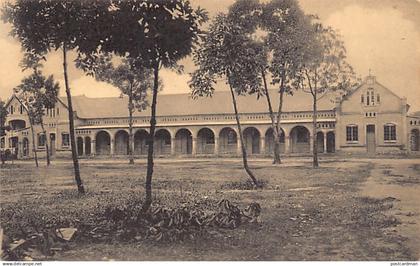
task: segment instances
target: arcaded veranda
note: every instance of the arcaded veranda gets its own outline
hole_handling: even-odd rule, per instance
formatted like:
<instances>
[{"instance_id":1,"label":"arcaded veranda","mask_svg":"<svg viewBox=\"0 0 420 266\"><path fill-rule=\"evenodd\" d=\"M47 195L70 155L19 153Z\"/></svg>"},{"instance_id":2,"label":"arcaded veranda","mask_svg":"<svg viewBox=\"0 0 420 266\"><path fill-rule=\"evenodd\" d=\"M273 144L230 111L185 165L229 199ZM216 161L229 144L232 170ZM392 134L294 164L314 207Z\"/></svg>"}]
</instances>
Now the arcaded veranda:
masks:
<instances>
[{"instance_id":1,"label":"arcaded veranda","mask_svg":"<svg viewBox=\"0 0 420 266\"><path fill-rule=\"evenodd\" d=\"M154 152L157 156L195 156L205 155L236 156L241 154L240 140L237 128L233 125L227 126L206 126L200 127L196 126L182 127L158 127L155 133ZM127 128L85 130L78 132L77 147L79 156L121 156L128 155L129 147L129 132ZM312 131L310 125L286 125L281 128L280 143L280 151L284 154L303 154L312 152ZM267 125L243 125L243 139L248 155L272 155L274 148L274 138L273 129ZM335 135L334 128L324 128L317 132L318 151L322 153L335 153ZM147 154L147 147L148 131L144 128L133 128L133 151L135 156L143 156Z\"/></svg>"}]
</instances>

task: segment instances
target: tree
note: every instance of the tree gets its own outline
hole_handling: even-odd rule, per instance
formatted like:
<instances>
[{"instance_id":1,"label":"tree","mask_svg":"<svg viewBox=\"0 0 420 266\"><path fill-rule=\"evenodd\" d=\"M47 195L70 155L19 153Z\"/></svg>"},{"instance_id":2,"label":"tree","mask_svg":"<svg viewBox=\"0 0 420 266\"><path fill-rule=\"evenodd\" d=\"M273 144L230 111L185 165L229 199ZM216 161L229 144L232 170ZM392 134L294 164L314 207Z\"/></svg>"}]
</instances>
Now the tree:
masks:
<instances>
[{"instance_id":1,"label":"tree","mask_svg":"<svg viewBox=\"0 0 420 266\"><path fill-rule=\"evenodd\" d=\"M155 0L144 1L138 0L116 0L99 15L85 17L91 19L90 26L91 32L88 37L97 42L91 46L103 53L112 53L116 55L133 59L135 64L150 70L153 74L153 86L151 100L151 109L148 148L146 180L145 184L146 192L145 201L142 208L145 213L152 203L152 181L154 165L153 156L156 121L157 98L159 87L159 75L161 68L177 68L177 62L191 53L193 46L197 41L201 33L200 25L207 20L207 13L201 8L194 9L188 0L173 0L169 1ZM88 53L91 49L87 46L85 55L89 58L96 56L92 53ZM100 11L92 10L96 14Z\"/></svg>"},{"instance_id":2,"label":"tree","mask_svg":"<svg viewBox=\"0 0 420 266\"><path fill-rule=\"evenodd\" d=\"M245 171L253 182L255 186L261 186L254 174L249 168L247 157L236 100L236 95L253 94L257 94L258 97L262 95L261 82L261 78L255 69L258 69L260 58L260 47L250 38L249 34L255 31L253 23L248 23L250 13L244 11L244 9L237 5L233 5L230 9L228 15L222 14L218 14L210 25L207 33L203 38L203 42L199 48L194 52L194 60L198 68L192 75L190 83L193 97L211 96L215 90L214 85L218 79L225 79L226 82L230 89L235 116L240 139L243 163ZM251 8L257 2L245 1L241 3L248 4L247 8Z\"/></svg>"},{"instance_id":3,"label":"tree","mask_svg":"<svg viewBox=\"0 0 420 266\"><path fill-rule=\"evenodd\" d=\"M7 109L4 102L0 100L0 138L6 135L6 132L7 128L5 124L8 113ZM0 158L2 162L2 165L4 165L5 161L5 154L2 149L0 152Z\"/></svg>"},{"instance_id":4,"label":"tree","mask_svg":"<svg viewBox=\"0 0 420 266\"><path fill-rule=\"evenodd\" d=\"M263 43L267 58L268 65L263 65L260 70L263 81L265 94L274 135L274 155L273 164L281 164L281 159L280 155L281 117L283 109L284 94L288 94L292 95L296 85L297 75L302 64L304 49L306 43L311 41L308 32L310 25L307 18L295 0L289 0L285 1L279 0L273 0L262 7L260 25L267 33ZM274 113L267 83L267 74L271 74L271 84L278 86L279 100L276 114Z\"/></svg>"},{"instance_id":5,"label":"tree","mask_svg":"<svg viewBox=\"0 0 420 266\"><path fill-rule=\"evenodd\" d=\"M306 92L311 94L313 107L313 133L312 137L313 147L313 167L316 168L319 166L318 156L317 133L318 126L317 123L317 102L320 97L330 92L338 91L345 92L354 87L357 83L353 69L346 61L346 50L343 42L338 35L332 28L324 26L312 17L311 32L308 33L313 35L313 41L306 43L305 52L303 59L303 66L299 73L299 77L298 88Z\"/></svg>"},{"instance_id":6,"label":"tree","mask_svg":"<svg viewBox=\"0 0 420 266\"><path fill-rule=\"evenodd\" d=\"M133 130L133 114L135 110L143 111L147 107L148 103L146 98L149 90L153 85L153 81L152 72L148 69L142 67L135 64L135 60L128 58L123 58L121 64L114 66L111 55L101 55L96 57L94 61L86 60L79 58L78 65L81 68L89 75L93 75L97 80L109 83L118 88L121 92L121 96L125 95L128 96L128 111L129 117L128 121L129 129L129 145L128 149L129 157L129 164L134 164L133 145L134 141Z\"/></svg>"},{"instance_id":7,"label":"tree","mask_svg":"<svg viewBox=\"0 0 420 266\"><path fill-rule=\"evenodd\" d=\"M37 167L38 165L35 147L35 142L33 126L40 124L45 144L47 166L50 166L50 152L46 129L45 128L43 119L46 109L54 108L57 101L59 86L54 80L51 74L47 79L38 68L42 67L42 64L39 64L39 58L35 55L29 55L27 54L22 64L24 69L31 68L33 69L33 73L29 76L23 79L20 85L16 89L19 98L26 108L31 127L33 148L35 153L35 159Z\"/></svg>"},{"instance_id":8,"label":"tree","mask_svg":"<svg viewBox=\"0 0 420 266\"><path fill-rule=\"evenodd\" d=\"M99 22L94 29L91 26L91 20L96 18L96 16L91 16L92 12L99 13L107 12L109 5L108 1L94 0L75 1L71 0L15 0L17 1L7 3L3 9L3 20L13 25L11 35L17 38L26 52L32 53L38 55L44 55L53 50L62 50L63 70L68 111L71 148L75 179L79 192L84 193L85 191L80 174L79 162L77 157L74 124L74 115L67 68L68 65L67 58L69 50L76 49L81 52L89 52L97 49L97 46L90 36L93 32L101 30ZM108 26L103 23L102 27Z\"/></svg>"},{"instance_id":9,"label":"tree","mask_svg":"<svg viewBox=\"0 0 420 266\"><path fill-rule=\"evenodd\" d=\"M1 137L5 136L6 132L6 126L5 124L8 113L6 106L4 101L0 100L0 137Z\"/></svg>"}]
</instances>

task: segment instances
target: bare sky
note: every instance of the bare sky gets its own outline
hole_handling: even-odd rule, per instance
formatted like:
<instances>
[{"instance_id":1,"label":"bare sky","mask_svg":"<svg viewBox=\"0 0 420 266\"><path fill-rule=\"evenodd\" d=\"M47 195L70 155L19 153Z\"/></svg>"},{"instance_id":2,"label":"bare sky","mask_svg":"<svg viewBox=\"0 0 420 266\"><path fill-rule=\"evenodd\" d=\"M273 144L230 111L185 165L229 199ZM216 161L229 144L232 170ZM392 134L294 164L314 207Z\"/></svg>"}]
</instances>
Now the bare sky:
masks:
<instances>
[{"instance_id":1,"label":"bare sky","mask_svg":"<svg viewBox=\"0 0 420 266\"><path fill-rule=\"evenodd\" d=\"M348 60L353 66L357 74L363 77L367 75L370 69L380 83L389 88L402 97L406 97L411 107L410 111L420 111L420 0L298 0L305 13L317 14L325 24L332 26L341 34L347 49ZM7 35L11 27L0 22L0 98L7 99L15 86L19 84L25 73L22 73L18 65L22 56L19 43ZM72 66L70 70L71 87L73 95L85 94L90 97L106 97L119 95L118 90L107 84L97 82ZM187 83L189 79L188 73L194 69L191 59L187 58L181 62L185 65L186 74L180 75L164 69L162 75L165 87L162 93L173 93L190 92ZM211 17L218 12L224 12L235 0L192 0L194 5L199 5L209 11ZM61 53L53 52L48 57L44 72L48 74L54 74L55 78L63 84Z\"/></svg>"}]
</instances>

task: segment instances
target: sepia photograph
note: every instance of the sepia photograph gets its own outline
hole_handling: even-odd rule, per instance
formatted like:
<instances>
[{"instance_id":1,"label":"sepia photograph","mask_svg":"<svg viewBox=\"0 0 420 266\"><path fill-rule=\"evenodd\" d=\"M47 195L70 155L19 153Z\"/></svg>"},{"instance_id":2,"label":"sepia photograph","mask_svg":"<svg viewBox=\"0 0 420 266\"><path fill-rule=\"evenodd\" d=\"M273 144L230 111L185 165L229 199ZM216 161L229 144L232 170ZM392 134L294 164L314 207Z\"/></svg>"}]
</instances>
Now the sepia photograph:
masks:
<instances>
[{"instance_id":1,"label":"sepia photograph","mask_svg":"<svg viewBox=\"0 0 420 266\"><path fill-rule=\"evenodd\" d=\"M418 266L420 259L420 0L4 0L0 0L0 258L2 265L72 265L79 262L101 264L204 262L227 265L236 262L275 262L281 265L296 265L303 262L315 265L348 263L396 266Z\"/></svg>"}]
</instances>

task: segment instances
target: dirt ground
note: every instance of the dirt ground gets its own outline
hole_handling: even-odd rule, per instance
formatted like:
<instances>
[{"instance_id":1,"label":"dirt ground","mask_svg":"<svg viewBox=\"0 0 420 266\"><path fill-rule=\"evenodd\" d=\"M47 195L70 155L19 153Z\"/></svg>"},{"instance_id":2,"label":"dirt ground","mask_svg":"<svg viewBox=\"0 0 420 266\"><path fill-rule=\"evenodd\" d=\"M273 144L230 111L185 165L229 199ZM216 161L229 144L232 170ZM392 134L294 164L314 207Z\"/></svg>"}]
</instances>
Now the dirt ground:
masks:
<instances>
[{"instance_id":1,"label":"dirt ground","mask_svg":"<svg viewBox=\"0 0 420 266\"><path fill-rule=\"evenodd\" d=\"M244 225L236 229L219 231L206 238L180 243L159 243L153 244L137 241L126 243L117 242L97 244L87 243L73 243L69 250L57 253L50 259L57 260L354 260L419 260L419 213L420 161L415 159L359 159L327 158L322 160L320 169L311 169L310 158L286 158L281 166L273 166L270 160L260 159L251 160L251 166L257 176L269 184L262 190L242 190L226 188L226 184L247 179L239 159L166 160L158 159L155 164L154 195L156 200L164 199L179 203L198 197L220 199L225 198L243 207L255 200L262 205L261 223ZM55 161L52 166L36 169L31 162L19 162L0 170L0 202L2 207L18 202L30 201L49 206L60 213L60 208L75 204L83 208L86 202L109 195L133 192L143 195L143 181L145 170L145 160L138 160L133 167L121 160L81 160L82 177L88 192L85 198L59 198L75 190L70 161Z\"/></svg>"}]
</instances>

